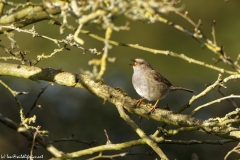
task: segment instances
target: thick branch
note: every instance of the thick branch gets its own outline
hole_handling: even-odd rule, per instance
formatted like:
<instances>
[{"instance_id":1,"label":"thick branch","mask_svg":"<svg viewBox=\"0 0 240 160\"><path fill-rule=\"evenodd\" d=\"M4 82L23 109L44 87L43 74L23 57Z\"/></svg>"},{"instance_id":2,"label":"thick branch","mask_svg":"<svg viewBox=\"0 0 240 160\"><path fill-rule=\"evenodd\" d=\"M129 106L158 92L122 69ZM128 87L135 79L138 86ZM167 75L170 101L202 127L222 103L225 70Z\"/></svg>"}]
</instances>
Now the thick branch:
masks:
<instances>
[{"instance_id":1,"label":"thick branch","mask_svg":"<svg viewBox=\"0 0 240 160\"><path fill-rule=\"evenodd\" d=\"M61 11L61 10L56 8L52 9L47 9L40 6L30 6L28 7L23 9L17 12L10 15L6 15L1 17L0 20L0 25L9 25L14 23L14 26L17 27L21 28L39 21L41 21L49 18L49 15L55 15L60 13ZM7 31L11 30L12 29L7 29ZM1 31L0 34L2 33Z\"/></svg>"},{"instance_id":2,"label":"thick branch","mask_svg":"<svg viewBox=\"0 0 240 160\"><path fill-rule=\"evenodd\" d=\"M73 73L65 72L60 70L56 70L49 68L42 69L38 67L12 64L4 63L0 63L0 75L20 77L37 81L39 80L43 80L56 83L60 85L69 86L77 88L83 88L87 90L93 94L109 102L114 104L115 106L120 103L123 103L123 107L131 113L133 113L149 119L177 126L184 126L188 127L195 126L201 126L200 131L208 133L212 133L218 136L231 139L239 140L240 138L237 134L239 132L237 128L229 127L221 127L219 122L213 122L203 121L187 115L175 114L170 111L160 109L156 109L153 113L149 115L148 112L152 105L143 103L137 109L134 104L137 102L130 97L126 96L126 93L120 89L116 88L112 88L99 82L95 82L89 78L89 76L85 75L71 74ZM219 126L217 128L211 129L215 126ZM234 132L234 134L230 134Z\"/></svg>"},{"instance_id":3,"label":"thick branch","mask_svg":"<svg viewBox=\"0 0 240 160\"><path fill-rule=\"evenodd\" d=\"M112 88L99 82L97 83L91 80L89 76L80 74L80 75L62 71L60 70L56 70L49 68L45 68L43 69L38 67L13 64L3 63L0 62L0 75L11 76L19 77L36 81L42 80L56 83L60 85L73 87L77 88L81 88L85 89L99 97L112 103L116 105L116 104L124 102L123 107L129 111L130 113L134 113L139 115L143 117L154 119L154 120L178 126L193 126L201 124L203 120L196 119L192 117L185 115L180 115L174 114L170 111L160 109L156 109L154 113L150 115L147 113L152 106L149 104L142 103L140 107L136 108L134 104L135 104L135 100L130 97L126 96L121 89L116 88Z\"/></svg>"}]
</instances>

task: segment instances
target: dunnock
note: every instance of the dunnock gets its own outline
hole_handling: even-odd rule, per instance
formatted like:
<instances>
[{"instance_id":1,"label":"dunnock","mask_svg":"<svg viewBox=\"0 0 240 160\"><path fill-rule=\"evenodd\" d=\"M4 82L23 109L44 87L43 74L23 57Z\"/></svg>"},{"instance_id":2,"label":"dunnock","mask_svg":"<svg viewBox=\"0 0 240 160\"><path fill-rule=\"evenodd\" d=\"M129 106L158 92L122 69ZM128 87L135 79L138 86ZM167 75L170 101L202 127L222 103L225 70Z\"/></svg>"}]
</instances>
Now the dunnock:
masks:
<instances>
[{"instance_id":1,"label":"dunnock","mask_svg":"<svg viewBox=\"0 0 240 160\"><path fill-rule=\"evenodd\" d=\"M134 59L136 60L131 60L135 63L130 65L134 66L133 67L134 72L132 78L132 82L134 87L136 91L142 98L138 100L136 104L140 104L145 98L149 101L157 101L151 109L150 112L154 111L159 101L164 98L167 94L173 91L180 90L182 90L187 91L192 93L194 91L192 90L180 87L174 86L165 78L162 75L152 68L150 64L143 59Z\"/></svg>"}]
</instances>

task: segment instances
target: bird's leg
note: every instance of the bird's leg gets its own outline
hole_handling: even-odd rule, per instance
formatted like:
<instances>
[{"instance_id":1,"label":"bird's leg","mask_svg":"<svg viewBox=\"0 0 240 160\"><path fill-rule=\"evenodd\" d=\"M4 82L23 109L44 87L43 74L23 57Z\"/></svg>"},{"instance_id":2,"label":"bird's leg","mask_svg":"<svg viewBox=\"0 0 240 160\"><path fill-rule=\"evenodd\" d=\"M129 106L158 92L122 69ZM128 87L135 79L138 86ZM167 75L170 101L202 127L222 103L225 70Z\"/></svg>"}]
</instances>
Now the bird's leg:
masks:
<instances>
[{"instance_id":1,"label":"bird's leg","mask_svg":"<svg viewBox=\"0 0 240 160\"><path fill-rule=\"evenodd\" d=\"M154 112L156 107L157 107L157 105L160 100L159 98L151 109L149 113L149 114Z\"/></svg>"},{"instance_id":2,"label":"bird's leg","mask_svg":"<svg viewBox=\"0 0 240 160\"><path fill-rule=\"evenodd\" d=\"M137 101L135 105L135 107L136 107L141 104L141 102L146 98L142 98L138 100Z\"/></svg>"}]
</instances>

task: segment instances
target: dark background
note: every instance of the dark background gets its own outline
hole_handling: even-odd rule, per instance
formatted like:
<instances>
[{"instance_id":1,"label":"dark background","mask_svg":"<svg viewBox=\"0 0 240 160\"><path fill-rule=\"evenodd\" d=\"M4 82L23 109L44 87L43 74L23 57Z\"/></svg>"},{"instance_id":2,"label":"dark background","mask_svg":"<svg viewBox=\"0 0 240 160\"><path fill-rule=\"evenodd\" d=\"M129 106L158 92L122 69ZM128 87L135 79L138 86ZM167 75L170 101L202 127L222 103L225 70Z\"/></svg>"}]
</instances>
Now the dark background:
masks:
<instances>
[{"instance_id":1,"label":"dark background","mask_svg":"<svg viewBox=\"0 0 240 160\"><path fill-rule=\"evenodd\" d=\"M84 90L55 85L49 87L41 97L38 102L42 107L42 109L34 109L32 115L37 115L37 121L35 125L40 125L41 129L49 131L49 140L56 140L70 137L73 133L75 139L86 141L97 140L94 146L106 144L106 138L103 130L106 129L112 143L121 143L127 141L139 139L138 135L120 118L115 106L109 103L104 104L103 100L95 96ZM115 64L108 62L106 72L103 77L104 83L112 87L120 87L124 89L128 95L136 99L140 98L135 91L131 83L132 69L128 64L135 58L144 58L157 70L175 85L184 87L195 90L196 94L205 89L205 84L212 83L217 79L219 73L203 66L195 65L174 57L151 53L130 48L113 46L109 53L109 57L117 57ZM165 24L158 22L153 24L149 24L145 22L133 21L121 16L115 18L114 23L117 25L123 25L127 22L130 22L130 31L113 32L112 40L126 43L137 44L156 49L173 51L179 54L184 54L195 59L211 64L216 63L211 59L218 57L206 48L204 50L199 43L189 36ZM224 45L226 53L235 61L239 53L239 46L240 34L239 30L240 22L239 18L240 12L239 7L240 1L231 1L227 2L216 0L211 1L203 0L201 1L183 0L182 3L192 19L196 22L201 19L203 24L201 28L207 37L212 40L211 31L212 20L216 20L216 35L218 46ZM183 160L191 159L191 154L196 153L200 160L215 159L223 159L227 152L237 145L237 142L223 145L180 145L160 144L161 149L171 159L178 159ZM57 54L52 59L45 59L36 66L41 67L49 67L75 73L80 73L80 69L92 71L92 66L88 66L88 61L92 59L101 57L88 53L83 55L81 50L72 47L70 51L64 51ZM30 109L37 95L48 83L43 81L39 84L30 80L20 78L0 76L0 78L14 90L28 92L30 94L19 97L24 108L25 113ZM4 125L0 124L0 154L28 154L28 147L30 144L24 137ZM21 50L27 50L31 52L26 56L30 59L36 59L36 55L44 54L50 54L57 46L52 42L39 38L33 38L27 34L15 32L15 38ZM0 113L20 124L19 109L14 99L7 89L0 85ZM221 103L212 105L198 112L194 117L204 119L220 117L235 109L229 102L225 101ZM175 111L183 105L191 98L191 94L179 91L170 94L157 105L162 109L167 103L171 110ZM62 39L72 32L66 29L64 35L59 35L59 27L50 25L47 21L43 21L34 25L37 32L54 38ZM178 140L190 140L221 139L221 138L201 133L193 132L184 132L170 138ZM88 145L74 142L61 142L52 144L65 153L81 150L89 147ZM221 97L217 91L212 91L211 93L193 103L190 109L184 110L184 114L190 113L193 109L200 105ZM174 13L169 13L162 16L182 26L192 32L194 28L183 19ZM82 34L78 35L85 41L84 48L96 48L100 51L105 44ZM156 128L162 124L151 120L143 119L141 125L142 128L148 135L153 134ZM152 149L147 146L138 146L119 151L103 152L103 154L113 154L128 151L132 153L146 153ZM228 88L222 90L225 95L235 94L239 94L239 88L238 81L230 81L226 84ZM104 37L105 31L100 29L96 24L88 24L82 28L88 30L97 35ZM153 159L157 157L156 153L150 156L140 155L127 156L115 159ZM40 147L34 150L34 155L44 155L44 160L53 157L44 149ZM216 65L231 71L231 67L219 61ZM9 47L9 42L4 35L1 35L2 43ZM129 115L134 119L136 123L140 125L137 115ZM6 56L3 50L0 51L0 56ZM239 157L237 154L232 154L230 158ZM75 25L74 20L69 19L69 22ZM235 101L238 105L240 101L236 99ZM223 78L229 75L223 74ZM26 27L30 29L33 25ZM80 159L86 159L86 157Z\"/></svg>"}]
</instances>

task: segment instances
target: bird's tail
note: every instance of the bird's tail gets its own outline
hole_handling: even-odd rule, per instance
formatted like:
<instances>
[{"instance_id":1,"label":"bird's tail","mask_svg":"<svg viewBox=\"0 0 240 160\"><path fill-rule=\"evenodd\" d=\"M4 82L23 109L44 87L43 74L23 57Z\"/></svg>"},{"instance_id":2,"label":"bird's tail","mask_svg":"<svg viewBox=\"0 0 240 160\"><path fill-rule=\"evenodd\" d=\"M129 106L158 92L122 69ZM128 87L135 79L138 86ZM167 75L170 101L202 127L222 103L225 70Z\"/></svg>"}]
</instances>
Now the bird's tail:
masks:
<instances>
[{"instance_id":1,"label":"bird's tail","mask_svg":"<svg viewBox=\"0 0 240 160\"><path fill-rule=\"evenodd\" d=\"M175 86L171 86L170 89L172 91L180 90L187 91L193 93L194 91L189 89Z\"/></svg>"}]
</instances>

